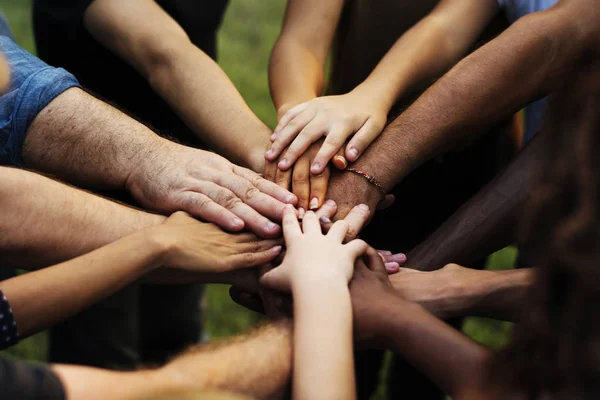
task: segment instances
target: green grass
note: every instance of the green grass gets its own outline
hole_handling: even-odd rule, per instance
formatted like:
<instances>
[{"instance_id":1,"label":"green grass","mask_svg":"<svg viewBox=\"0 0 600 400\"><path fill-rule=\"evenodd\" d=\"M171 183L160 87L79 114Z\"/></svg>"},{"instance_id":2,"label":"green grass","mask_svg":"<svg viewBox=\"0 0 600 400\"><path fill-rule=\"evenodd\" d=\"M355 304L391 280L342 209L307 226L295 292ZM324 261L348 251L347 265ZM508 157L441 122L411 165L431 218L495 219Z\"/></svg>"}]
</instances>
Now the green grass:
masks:
<instances>
[{"instance_id":1,"label":"green grass","mask_svg":"<svg viewBox=\"0 0 600 400\"><path fill-rule=\"evenodd\" d=\"M275 125L275 111L270 99L267 80L267 69L269 53L279 31L284 10L285 1L245 0L232 0L219 37L219 62L227 73L255 113L270 126ZM226 287L217 285L210 285L205 300L205 325L211 337L224 337L245 331L259 320L260 316L234 304L230 299ZM3 0L0 8L8 17L18 42L29 51L34 52L34 46L31 27L31 0ZM476 340L495 348L501 347L506 341L511 324L477 318L468 318L465 323L464 331ZM35 361L42 361L46 359L46 335L42 333L22 342L3 354ZM509 248L495 254L490 259L488 267L494 269L512 268L516 254L515 250ZM384 398L385 388L381 387L376 398Z\"/></svg>"}]
</instances>

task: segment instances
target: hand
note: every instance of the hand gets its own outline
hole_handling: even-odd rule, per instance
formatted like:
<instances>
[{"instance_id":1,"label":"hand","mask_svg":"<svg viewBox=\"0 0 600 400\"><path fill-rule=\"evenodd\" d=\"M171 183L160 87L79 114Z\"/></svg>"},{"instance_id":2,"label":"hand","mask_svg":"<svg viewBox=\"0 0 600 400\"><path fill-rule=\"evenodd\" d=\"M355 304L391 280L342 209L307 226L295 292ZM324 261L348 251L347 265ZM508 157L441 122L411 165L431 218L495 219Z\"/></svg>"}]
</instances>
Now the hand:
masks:
<instances>
[{"instance_id":1,"label":"hand","mask_svg":"<svg viewBox=\"0 0 600 400\"><path fill-rule=\"evenodd\" d=\"M282 264L278 267L264 274L259 282L269 288L281 291L288 292L294 287L300 287L315 281L334 282L340 280L347 282L351 279L354 261L365 252L367 247L366 243L360 240L355 240L343 245L349 225L346 221L339 221L334 224L326 235L323 235L318 219L312 211L307 212L303 220L301 230L294 208L289 206L284 210L283 224L284 236L286 243L287 251Z\"/></svg>"},{"instance_id":2,"label":"hand","mask_svg":"<svg viewBox=\"0 0 600 400\"><path fill-rule=\"evenodd\" d=\"M330 167L326 166L320 174L311 174L310 170L310 166L321 145L322 141L312 145L301 155L295 163L292 169L288 169L285 171L278 169L276 161L268 162L267 161L263 177L287 189L291 188L298 201L296 205L302 218L306 209L315 210L319 208L323 205L327 191L330 174Z\"/></svg>"},{"instance_id":3,"label":"hand","mask_svg":"<svg viewBox=\"0 0 600 400\"><path fill-rule=\"evenodd\" d=\"M333 173L329 183L327 198L332 199L339 206L336 214L334 220L344 219L353 208L359 204L364 204L368 207L371 217L384 197L377 187L371 184L362 177L350 172L337 171Z\"/></svg>"},{"instance_id":4,"label":"hand","mask_svg":"<svg viewBox=\"0 0 600 400\"><path fill-rule=\"evenodd\" d=\"M384 313L379 312L379 306L386 303L390 299L397 301L398 296L394 290L387 274L383 259L374 248L369 247L366 252L365 256L358 260L355 265L354 274L350 286L350 292L352 300L353 310L353 318L355 330L355 340L376 347L376 342L380 335L381 318L388 318Z\"/></svg>"},{"instance_id":5,"label":"hand","mask_svg":"<svg viewBox=\"0 0 600 400\"><path fill-rule=\"evenodd\" d=\"M273 260L281 253L282 239L261 240L251 233L242 233L234 234L225 232L214 224L197 221L184 212L176 212L161 225L149 229L154 239L166 250L160 262L164 265L186 271L208 273L223 273L242 268L252 267L264 264Z\"/></svg>"},{"instance_id":6,"label":"hand","mask_svg":"<svg viewBox=\"0 0 600 400\"><path fill-rule=\"evenodd\" d=\"M196 217L216 224L228 230L239 231L245 227L262 237L274 237L280 235L281 231L280 227L270 220L280 221L285 203L294 204L297 200L293 194L247 169L235 165L217 154L187 147L172 142L164 141L145 157L127 181L127 187L135 198L144 206L157 211L168 213L181 210L186 211Z\"/></svg>"},{"instance_id":7,"label":"hand","mask_svg":"<svg viewBox=\"0 0 600 400\"><path fill-rule=\"evenodd\" d=\"M419 304L435 315L441 318L450 318L458 315L462 316L461 311L469 308L473 293L478 293L489 274L495 272L475 270L454 264L449 264L438 270L426 272L407 268L400 268L399 272L390 279L396 292L409 301Z\"/></svg>"},{"instance_id":8,"label":"hand","mask_svg":"<svg viewBox=\"0 0 600 400\"><path fill-rule=\"evenodd\" d=\"M280 120L272 136L273 144L270 150L266 154L267 160L273 161L289 146L278 166L281 170L286 170L294 164L300 155L304 153L310 145L325 135L326 140L315 157L310 170L314 174L321 174L332 158L344 145L349 137L354 135L346 147L345 156L351 162L355 162L363 151L379 136L386 124L388 110L381 104L371 101L365 101L365 96L356 90L345 95L319 97L298 105L287 112Z\"/></svg>"}]
</instances>

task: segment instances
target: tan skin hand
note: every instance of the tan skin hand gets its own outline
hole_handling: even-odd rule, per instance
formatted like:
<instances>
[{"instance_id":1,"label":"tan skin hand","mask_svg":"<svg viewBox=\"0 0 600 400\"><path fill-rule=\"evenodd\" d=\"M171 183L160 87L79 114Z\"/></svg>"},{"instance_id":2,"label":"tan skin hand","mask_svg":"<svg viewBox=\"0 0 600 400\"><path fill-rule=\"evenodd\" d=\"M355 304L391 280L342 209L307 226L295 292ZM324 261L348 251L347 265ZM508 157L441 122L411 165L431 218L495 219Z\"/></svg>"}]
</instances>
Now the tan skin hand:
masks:
<instances>
[{"instance_id":1,"label":"tan skin hand","mask_svg":"<svg viewBox=\"0 0 600 400\"><path fill-rule=\"evenodd\" d=\"M263 240L250 233L227 233L214 224L197 221L185 212L176 212L161 225L156 227L150 228L155 239L165 247L165 255L161 261L164 265L192 272L219 273L262 265L275 259L281 252L282 239Z\"/></svg>"},{"instance_id":2,"label":"tan skin hand","mask_svg":"<svg viewBox=\"0 0 600 400\"><path fill-rule=\"evenodd\" d=\"M282 187L288 189L290 188L298 200L296 205L302 218L306 210L315 210L321 207L324 203L327 191L330 174L330 166L326 167L321 174L316 175L310 173L310 168L315 156L318 152L322 142L322 140L310 146L305 153L300 156L292 168L283 171L277 167L277 160L271 162L267 161L264 174L264 178L276 183Z\"/></svg>"},{"instance_id":3,"label":"tan skin hand","mask_svg":"<svg viewBox=\"0 0 600 400\"><path fill-rule=\"evenodd\" d=\"M267 160L273 161L283 153L283 158L278 162L278 167L283 170L287 169L314 143L325 136L325 141L315 156L310 171L314 174L322 173L331 160L344 146L348 138L352 137L346 149L345 155L349 162L355 162L359 156L379 135L385 126L388 112L387 106L370 101L365 103L364 98L356 91L345 95L320 97L301 104L289 110L281 119L272 136L273 143L271 149L266 154Z\"/></svg>"}]
</instances>

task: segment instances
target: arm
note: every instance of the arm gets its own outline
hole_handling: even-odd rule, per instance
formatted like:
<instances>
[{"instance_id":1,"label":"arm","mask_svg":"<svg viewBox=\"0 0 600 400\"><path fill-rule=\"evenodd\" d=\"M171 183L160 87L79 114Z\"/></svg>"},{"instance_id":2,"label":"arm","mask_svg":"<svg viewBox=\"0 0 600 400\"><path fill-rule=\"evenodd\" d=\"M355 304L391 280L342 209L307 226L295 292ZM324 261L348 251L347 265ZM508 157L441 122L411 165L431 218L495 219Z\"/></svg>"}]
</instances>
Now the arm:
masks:
<instances>
[{"instance_id":1,"label":"arm","mask_svg":"<svg viewBox=\"0 0 600 400\"><path fill-rule=\"evenodd\" d=\"M184 213L176 213L159 226L144 229L122 239L82 256L55 266L0 282L0 289L9 300L21 336L25 336L49 327L106 297L162 265L167 265L170 269L197 274L196 282L209 282L218 274L264 264L279 255L281 248L276 240L257 240L253 234L229 234L214 225L197 221ZM231 283L240 282L230 275ZM220 277L221 281L227 281L226 277Z\"/></svg>"},{"instance_id":2,"label":"arm","mask_svg":"<svg viewBox=\"0 0 600 400\"><path fill-rule=\"evenodd\" d=\"M202 137L211 147L231 160L257 171L262 171L264 166L263 151L267 148L270 131L252 112L227 76L213 60L194 45L180 26L153 0L137 0L124 3L118 0L95 0L87 9L84 16L84 25L93 37L142 73L154 89L174 110L198 136Z\"/></svg>"},{"instance_id":3,"label":"arm","mask_svg":"<svg viewBox=\"0 0 600 400\"><path fill-rule=\"evenodd\" d=\"M400 181L411 171L427 160L460 142L476 137L477 132L483 132L482 128L509 116L532 100L545 96L552 91L556 84L566 77L585 50L598 40L598 12L595 2L587 0L572 0L562 2L548 11L531 14L520 19L498 37L464 59L413 103L409 108L387 127L380 139L373 144L354 166L376 177L387 191ZM341 185L347 187L352 184L358 199L368 198L373 209L381 197L376 188L362 180L351 177L347 172L339 182L332 181L330 186ZM338 205L344 203L334 197ZM346 212L352 204L347 204ZM333 188L336 192L343 189Z\"/></svg>"},{"instance_id":4,"label":"arm","mask_svg":"<svg viewBox=\"0 0 600 400\"><path fill-rule=\"evenodd\" d=\"M515 241L515 230L524 202L528 195L528 186L545 151L546 132L542 131L527 145L507 167L457 211L426 240L409 252L406 267L421 270L435 270L451 262L467 265L481 259Z\"/></svg>"},{"instance_id":5,"label":"arm","mask_svg":"<svg viewBox=\"0 0 600 400\"><path fill-rule=\"evenodd\" d=\"M22 155L26 166L87 187L115 189L128 189L143 206L166 214L182 210L231 230L241 230L246 227L264 236L277 236L281 229L268 219L280 220L285 202L294 202L296 198L292 194L246 169L236 166L216 154L183 146L161 138L144 125L79 89L74 88L61 93L39 112L27 130L22 151Z\"/></svg>"},{"instance_id":6,"label":"arm","mask_svg":"<svg viewBox=\"0 0 600 400\"><path fill-rule=\"evenodd\" d=\"M0 250L4 264L20 268L37 269L76 257L110 243L143 228L161 224L165 217L145 212L122 205L60 183L37 174L12 168L0 167L2 178L0 182L0 230L11 234L0 235Z\"/></svg>"},{"instance_id":7,"label":"arm","mask_svg":"<svg viewBox=\"0 0 600 400\"><path fill-rule=\"evenodd\" d=\"M343 0L326 1L312 0L289 0L281 32L272 52L269 67L269 82L271 93L279 119L290 109L295 106L319 96L323 90L325 78L325 66L343 6Z\"/></svg>"},{"instance_id":8,"label":"arm","mask_svg":"<svg viewBox=\"0 0 600 400\"><path fill-rule=\"evenodd\" d=\"M437 77L463 56L498 10L497 0L444 0L430 14L400 37L364 82L347 94L319 98L292 108L280 121L276 129L272 149L267 154L269 161L290 145L281 168L294 163L298 156L304 152L308 145L324 135L328 137L316 158L312 173L320 173L329 160L341 149L348 138L352 137L345 149L347 161L354 162L381 132L386 124L388 113L397 100L425 80ZM292 25L288 34L290 42L299 42L304 36L320 34L321 30L306 32L314 27L315 23L309 19L310 15L306 15L301 18L289 19L301 26L294 30ZM290 80L299 78L288 76Z\"/></svg>"},{"instance_id":9,"label":"arm","mask_svg":"<svg viewBox=\"0 0 600 400\"><path fill-rule=\"evenodd\" d=\"M214 346L209 345L190 350L162 368L156 370L129 372L116 372L84 367L56 365L52 367L64 385L68 400L91 400L112 398L135 399L159 398L187 392L193 393L214 390L222 390L246 395L258 399L268 399L275 398L282 393L288 381L292 365L291 339L291 325L288 321L269 324L248 335L237 338L232 342Z\"/></svg>"},{"instance_id":10,"label":"arm","mask_svg":"<svg viewBox=\"0 0 600 400\"><path fill-rule=\"evenodd\" d=\"M518 321L521 316L522 305L526 303L527 294L534 280L535 274L534 269L523 269L499 271L476 270L467 268L454 264L450 264L438 270L429 272L418 271L406 268L401 268L400 272L389 277L392 287L407 300L419 304L437 317L445 319L468 316L477 316L510 321Z\"/></svg>"}]
</instances>

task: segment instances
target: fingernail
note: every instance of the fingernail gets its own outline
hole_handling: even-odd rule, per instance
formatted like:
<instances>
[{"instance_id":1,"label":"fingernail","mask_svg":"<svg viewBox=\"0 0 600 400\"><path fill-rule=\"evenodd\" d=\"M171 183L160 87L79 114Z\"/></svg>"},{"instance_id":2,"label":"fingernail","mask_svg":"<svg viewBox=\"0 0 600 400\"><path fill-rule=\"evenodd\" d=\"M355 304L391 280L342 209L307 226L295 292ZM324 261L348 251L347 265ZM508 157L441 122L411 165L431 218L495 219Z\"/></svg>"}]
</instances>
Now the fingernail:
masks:
<instances>
[{"instance_id":1,"label":"fingernail","mask_svg":"<svg viewBox=\"0 0 600 400\"><path fill-rule=\"evenodd\" d=\"M314 197L311 201L309 206L310 210L314 210L318 208L319 206L319 201L317 197Z\"/></svg>"},{"instance_id":2,"label":"fingernail","mask_svg":"<svg viewBox=\"0 0 600 400\"><path fill-rule=\"evenodd\" d=\"M389 263L385 263L385 267L388 272L396 272L398 271L400 267L398 263L394 262L387 262Z\"/></svg>"},{"instance_id":3,"label":"fingernail","mask_svg":"<svg viewBox=\"0 0 600 400\"><path fill-rule=\"evenodd\" d=\"M279 254L281 252L282 248L282 246L278 246L280 245L276 246L272 248L272 252L275 254Z\"/></svg>"},{"instance_id":4,"label":"fingernail","mask_svg":"<svg viewBox=\"0 0 600 400\"><path fill-rule=\"evenodd\" d=\"M370 211L370 208L365 204L361 204L357 207L360 209L364 211Z\"/></svg>"},{"instance_id":5,"label":"fingernail","mask_svg":"<svg viewBox=\"0 0 600 400\"><path fill-rule=\"evenodd\" d=\"M274 132L270 138L271 141L274 141L277 135L278 134Z\"/></svg>"},{"instance_id":6,"label":"fingernail","mask_svg":"<svg viewBox=\"0 0 600 400\"><path fill-rule=\"evenodd\" d=\"M288 160L286 159L282 160L278 165L278 166L281 170L281 168L286 168L288 165Z\"/></svg>"},{"instance_id":7,"label":"fingernail","mask_svg":"<svg viewBox=\"0 0 600 400\"><path fill-rule=\"evenodd\" d=\"M377 251L381 254L386 255L392 255L392 252L391 251L383 250L382 250Z\"/></svg>"},{"instance_id":8,"label":"fingernail","mask_svg":"<svg viewBox=\"0 0 600 400\"><path fill-rule=\"evenodd\" d=\"M274 149L273 148L269 149L266 153L266 156L272 156L274 153Z\"/></svg>"},{"instance_id":9,"label":"fingernail","mask_svg":"<svg viewBox=\"0 0 600 400\"><path fill-rule=\"evenodd\" d=\"M324 224L330 224L332 221L328 218L324 216L320 217L320 222Z\"/></svg>"},{"instance_id":10,"label":"fingernail","mask_svg":"<svg viewBox=\"0 0 600 400\"><path fill-rule=\"evenodd\" d=\"M232 222L235 227L240 227L244 225L244 223L241 219L236 217L232 219Z\"/></svg>"},{"instance_id":11,"label":"fingernail","mask_svg":"<svg viewBox=\"0 0 600 400\"><path fill-rule=\"evenodd\" d=\"M358 150L356 148L352 147L349 151L349 155L353 158L356 159L354 158L358 157Z\"/></svg>"},{"instance_id":12,"label":"fingernail","mask_svg":"<svg viewBox=\"0 0 600 400\"><path fill-rule=\"evenodd\" d=\"M296 198L297 197L293 194L288 194L290 195L286 196L286 203L290 203L294 202L294 201Z\"/></svg>"},{"instance_id":13,"label":"fingernail","mask_svg":"<svg viewBox=\"0 0 600 400\"><path fill-rule=\"evenodd\" d=\"M335 201L334 201L330 199L325 202L325 203L330 206L335 207L336 205Z\"/></svg>"},{"instance_id":14,"label":"fingernail","mask_svg":"<svg viewBox=\"0 0 600 400\"><path fill-rule=\"evenodd\" d=\"M298 209L298 217L299 219L303 219L303 218L305 214L305 210L301 207L299 208Z\"/></svg>"},{"instance_id":15,"label":"fingernail","mask_svg":"<svg viewBox=\"0 0 600 400\"><path fill-rule=\"evenodd\" d=\"M405 254L399 253L400 254L393 255L392 259L397 262L400 263L402 263L406 261L407 260L407 256Z\"/></svg>"},{"instance_id":16,"label":"fingernail","mask_svg":"<svg viewBox=\"0 0 600 400\"><path fill-rule=\"evenodd\" d=\"M275 230L275 229L278 225L274 224L276 223L270 222L268 223L267 224L267 229L270 231Z\"/></svg>"},{"instance_id":17,"label":"fingernail","mask_svg":"<svg viewBox=\"0 0 600 400\"><path fill-rule=\"evenodd\" d=\"M320 163L317 162L312 165L311 170L312 173L319 173L320 171Z\"/></svg>"},{"instance_id":18,"label":"fingernail","mask_svg":"<svg viewBox=\"0 0 600 400\"><path fill-rule=\"evenodd\" d=\"M341 169L346 169L348 165L347 161L344 157L340 155L336 155L333 160L336 167L336 168Z\"/></svg>"}]
</instances>

